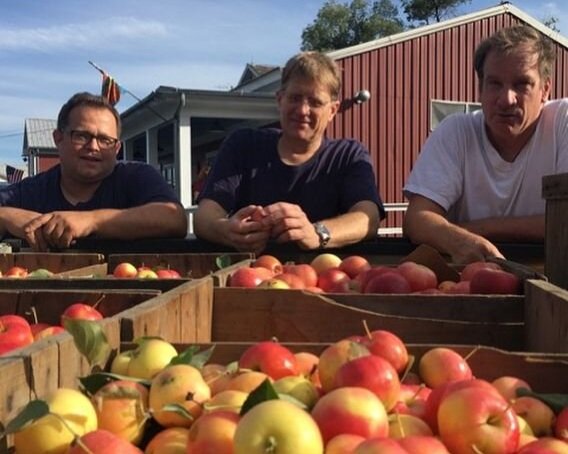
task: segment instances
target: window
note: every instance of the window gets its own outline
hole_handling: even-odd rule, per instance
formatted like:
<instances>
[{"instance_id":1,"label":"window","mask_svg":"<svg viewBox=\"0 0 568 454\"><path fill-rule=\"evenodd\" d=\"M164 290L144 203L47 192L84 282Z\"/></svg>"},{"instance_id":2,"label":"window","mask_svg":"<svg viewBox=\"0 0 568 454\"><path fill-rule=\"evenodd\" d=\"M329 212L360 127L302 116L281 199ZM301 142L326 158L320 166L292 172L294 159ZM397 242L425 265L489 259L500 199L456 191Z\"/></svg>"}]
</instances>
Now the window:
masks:
<instances>
[{"instance_id":1,"label":"window","mask_svg":"<svg viewBox=\"0 0 568 454\"><path fill-rule=\"evenodd\" d=\"M475 111L481 109L481 103L473 103L454 101L435 100L431 100L430 106L431 110L430 121L430 131L433 131L446 116L456 113L466 113Z\"/></svg>"}]
</instances>

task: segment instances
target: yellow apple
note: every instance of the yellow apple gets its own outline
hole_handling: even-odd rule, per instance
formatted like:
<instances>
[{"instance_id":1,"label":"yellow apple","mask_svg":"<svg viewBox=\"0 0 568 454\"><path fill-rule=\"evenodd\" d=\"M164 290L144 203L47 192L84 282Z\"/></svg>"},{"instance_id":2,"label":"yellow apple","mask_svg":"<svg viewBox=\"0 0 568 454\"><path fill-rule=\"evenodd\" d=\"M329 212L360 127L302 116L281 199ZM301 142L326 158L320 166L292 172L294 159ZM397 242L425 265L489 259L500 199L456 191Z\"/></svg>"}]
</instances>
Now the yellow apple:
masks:
<instances>
[{"instance_id":1,"label":"yellow apple","mask_svg":"<svg viewBox=\"0 0 568 454\"><path fill-rule=\"evenodd\" d=\"M214 395L204 404L204 413L209 413L217 411L231 411L236 413L240 413L242 406L248 397L249 393L237 390L225 390Z\"/></svg>"},{"instance_id":2,"label":"yellow apple","mask_svg":"<svg viewBox=\"0 0 568 454\"><path fill-rule=\"evenodd\" d=\"M343 260L336 255L331 253L321 253L312 260L310 264L315 270L318 275L320 275L324 271L331 268L338 268Z\"/></svg>"},{"instance_id":3,"label":"yellow apple","mask_svg":"<svg viewBox=\"0 0 568 454\"><path fill-rule=\"evenodd\" d=\"M237 426L234 438L234 454L264 454L268 452L274 452L280 454L324 454L323 440L317 425L310 415L299 407L289 402L281 400L269 400L256 405L242 417Z\"/></svg>"},{"instance_id":4,"label":"yellow apple","mask_svg":"<svg viewBox=\"0 0 568 454\"><path fill-rule=\"evenodd\" d=\"M59 388L49 395L46 401L49 407L50 413L26 426L14 435L14 445L17 453L34 454L64 454L76 436L78 437L97 429L97 417L95 409L89 398L77 390L66 388Z\"/></svg>"},{"instance_id":5,"label":"yellow apple","mask_svg":"<svg viewBox=\"0 0 568 454\"><path fill-rule=\"evenodd\" d=\"M285 394L291 396L305 405L309 410L313 407L319 398L319 394L314 384L310 380L310 379L303 376L287 376L276 380L273 384L274 389L280 394Z\"/></svg>"},{"instance_id":6,"label":"yellow apple","mask_svg":"<svg viewBox=\"0 0 568 454\"><path fill-rule=\"evenodd\" d=\"M187 454L187 449L188 435L189 431L187 428L177 427L171 427L163 430L156 434L150 441L146 447L145 454Z\"/></svg>"},{"instance_id":7,"label":"yellow apple","mask_svg":"<svg viewBox=\"0 0 568 454\"><path fill-rule=\"evenodd\" d=\"M177 356L177 352L173 345L162 339L152 338L142 340L139 346L133 351L131 360L128 364L127 376L145 379L151 379L159 372L163 369L170 363L171 359Z\"/></svg>"},{"instance_id":8,"label":"yellow apple","mask_svg":"<svg viewBox=\"0 0 568 454\"><path fill-rule=\"evenodd\" d=\"M129 350L120 353L116 355L111 364L110 371L114 374L127 376L128 372L128 366L135 350Z\"/></svg>"}]
</instances>

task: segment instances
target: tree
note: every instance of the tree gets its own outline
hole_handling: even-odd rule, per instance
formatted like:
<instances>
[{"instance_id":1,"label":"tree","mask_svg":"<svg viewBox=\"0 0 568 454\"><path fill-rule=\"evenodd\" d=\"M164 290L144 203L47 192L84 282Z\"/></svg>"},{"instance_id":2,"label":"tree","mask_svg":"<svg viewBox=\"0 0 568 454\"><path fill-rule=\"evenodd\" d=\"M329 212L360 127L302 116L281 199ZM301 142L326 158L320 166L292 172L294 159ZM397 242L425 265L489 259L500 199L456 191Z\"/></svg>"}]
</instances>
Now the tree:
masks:
<instances>
[{"instance_id":1,"label":"tree","mask_svg":"<svg viewBox=\"0 0 568 454\"><path fill-rule=\"evenodd\" d=\"M553 16L548 16L550 17L546 17L541 20L544 25L545 25L556 32L560 32L559 28L557 26L559 22L559 19Z\"/></svg>"},{"instance_id":2,"label":"tree","mask_svg":"<svg viewBox=\"0 0 568 454\"><path fill-rule=\"evenodd\" d=\"M352 0L350 4L341 4L334 0L328 0L318 12L317 16L313 23L305 28L302 33L302 50L310 50L327 51L347 47L404 31L403 21L398 17L398 10L391 0L379 0L371 3L367 0Z\"/></svg>"},{"instance_id":3,"label":"tree","mask_svg":"<svg viewBox=\"0 0 568 454\"><path fill-rule=\"evenodd\" d=\"M451 14L457 6L463 4L472 2L470 0L401 0L401 4L406 15L408 22L418 22L418 25L426 25L430 23L430 19L435 19L436 22L439 22Z\"/></svg>"}]
</instances>

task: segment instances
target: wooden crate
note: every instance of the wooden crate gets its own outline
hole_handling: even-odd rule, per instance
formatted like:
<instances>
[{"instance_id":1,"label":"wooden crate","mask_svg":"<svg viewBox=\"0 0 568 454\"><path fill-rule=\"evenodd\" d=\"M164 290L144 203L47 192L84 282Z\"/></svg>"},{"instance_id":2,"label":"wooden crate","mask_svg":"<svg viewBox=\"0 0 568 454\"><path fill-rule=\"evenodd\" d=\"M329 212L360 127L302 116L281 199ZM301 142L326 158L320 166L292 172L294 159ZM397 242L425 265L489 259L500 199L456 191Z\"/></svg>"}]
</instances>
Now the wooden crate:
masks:
<instances>
[{"instance_id":1,"label":"wooden crate","mask_svg":"<svg viewBox=\"0 0 568 454\"><path fill-rule=\"evenodd\" d=\"M54 273L58 273L78 268L104 263L104 255L95 253L33 253L23 252L21 253L16 253L0 254L0 271L3 273L12 266L19 266L30 271L40 268L44 268Z\"/></svg>"},{"instance_id":2,"label":"wooden crate","mask_svg":"<svg viewBox=\"0 0 568 454\"><path fill-rule=\"evenodd\" d=\"M546 213L545 217L546 221L545 234L545 273L551 282L563 288L568 289L568 224L566 221L566 214L568 211L568 173L552 175L543 177L542 195L546 202Z\"/></svg>"},{"instance_id":3,"label":"wooden crate","mask_svg":"<svg viewBox=\"0 0 568 454\"><path fill-rule=\"evenodd\" d=\"M156 254L110 254L108 258L108 268L110 272L121 262L126 262L131 263L136 266L147 266L151 267L160 266L165 266L177 270L183 277L197 278L212 275L214 280L214 284L220 286L225 286L228 276L237 268L241 266L248 266L254 257L252 253L168 253L166 254L158 253ZM229 263L229 265L219 269L218 261Z\"/></svg>"}]
</instances>

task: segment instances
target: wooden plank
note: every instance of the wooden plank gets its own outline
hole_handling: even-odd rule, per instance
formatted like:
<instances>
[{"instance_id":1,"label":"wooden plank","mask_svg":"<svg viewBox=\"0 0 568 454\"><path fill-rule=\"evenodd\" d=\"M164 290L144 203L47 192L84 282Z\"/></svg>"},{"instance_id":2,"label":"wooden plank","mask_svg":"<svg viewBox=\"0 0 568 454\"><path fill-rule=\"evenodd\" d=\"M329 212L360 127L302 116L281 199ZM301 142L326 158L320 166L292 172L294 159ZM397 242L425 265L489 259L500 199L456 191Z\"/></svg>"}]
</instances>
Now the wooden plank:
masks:
<instances>
[{"instance_id":1,"label":"wooden plank","mask_svg":"<svg viewBox=\"0 0 568 454\"><path fill-rule=\"evenodd\" d=\"M36 289L55 290L84 289L98 290L115 289L150 289L166 291L190 281L190 279L128 279L106 278L101 279L86 277L74 277L66 279L55 278L53 277L48 279L0 279L0 290Z\"/></svg>"},{"instance_id":2,"label":"wooden plank","mask_svg":"<svg viewBox=\"0 0 568 454\"><path fill-rule=\"evenodd\" d=\"M543 177L542 194L546 201L545 228L545 273L550 282L568 290L568 268L566 265L568 262L568 224L566 221L566 214L568 211L568 173L550 175Z\"/></svg>"},{"instance_id":3,"label":"wooden plank","mask_svg":"<svg viewBox=\"0 0 568 454\"><path fill-rule=\"evenodd\" d=\"M542 180L542 197L547 200L558 199L568 199L568 173L563 173L561 174L557 174L544 176Z\"/></svg>"},{"instance_id":4,"label":"wooden plank","mask_svg":"<svg viewBox=\"0 0 568 454\"><path fill-rule=\"evenodd\" d=\"M4 424L16 416L21 409L30 401L32 394L29 378L31 374L31 366L25 357L19 356L12 356L3 355L0 359L0 375L2 378L2 385L0 388L0 422Z\"/></svg>"},{"instance_id":5,"label":"wooden plank","mask_svg":"<svg viewBox=\"0 0 568 454\"><path fill-rule=\"evenodd\" d=\"M105 262L101 264L98 264L81 267L61 272L56 274L56 277L61 278L71 278L75 277L86 278L102 278L107 276L108 272L108 266Z\"/></svg>"},{"instance_id":6,"label":"wooden plank","mask_svg":"<svg viewBox=\"0 0 568 454\"><path fill-rule=\"evenodd\" d=\"M371 311L349 307L322 296L297 290L214 288L213 311L212 341L259 341L275 337L284 342L331 342L337 339L358 333L363 333L363 319L367 322L370 329L387 329L400 336L405 342L420 343L457 343L489 345L510 350L523 350L523 323L496 323L489 321L467 322L387 315ZM402 295L401 304L405 301Z\"/></svg>"},{"instance_id":7,"label":"wooden plank","mask_svg":"<svg viewBox=\"0 0 568 454\"><path fill-rule=\"evenodd\" d=\"M214 285L220 287L226 287L228 283L229 277L238 269L242 267L248 267L252 264L252 260L245 260L235 263L220 270L213 272L211 275L214 281Z\"/></svg>"},{"instance_id":8,"label":"wooden plank","mask_svg":"<svg viewBox=\"0 0 568 454\"><path fill-rule=\"evenodd\" d=\"M525 343L528 350L540 352L568 353L568 291L560 288L551 283L531 280L527 282L526 289L525 318L526 327L525 332Z\"/></svg>"}]
</instances>

